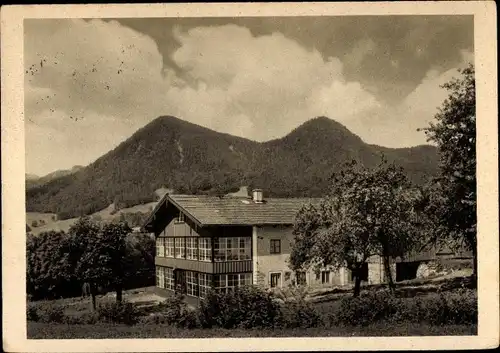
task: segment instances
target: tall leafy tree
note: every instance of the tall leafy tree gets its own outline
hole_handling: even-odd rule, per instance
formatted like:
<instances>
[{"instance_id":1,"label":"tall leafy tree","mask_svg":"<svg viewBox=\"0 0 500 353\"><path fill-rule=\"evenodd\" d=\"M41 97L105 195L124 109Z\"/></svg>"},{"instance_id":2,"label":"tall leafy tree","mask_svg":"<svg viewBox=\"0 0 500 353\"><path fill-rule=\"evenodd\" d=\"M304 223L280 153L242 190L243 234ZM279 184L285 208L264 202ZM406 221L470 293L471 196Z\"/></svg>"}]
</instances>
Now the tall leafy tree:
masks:
<instances>
[{"instance_id":1,"label":"tall leafy tree","mask_svg":"<svg viewBox=\"0 0 500 353\"><path fill-rule=\"evenodd\" d=\"M102 266L100 262L101 236L101 232L100 225L96 222L91 220L90 217L81 217L69 230L71 237L71 242L70 251L68 255L70 259L69 261L74 267L76 276L80 280L82 285L87 282L90 286L90 292L92 299L92 307L96 309L96 298L99 286L106 284L106 277L107 271L102 272Z\"/></svg>"},{"instance_id":2,"label":"tall leafy tree","mask_svg":"<svg viewBox=\"0 0 500 353\"><path fill-rule=\"evenodd\" d=\"M424 129L429 141L436 143L438 147L440 158L440 172L432 191L439 195L429 199L428 213L434 217L436 230L434 234L437 241L446 242L453 247L457 248L464 245L473 252L474 264L474 274L477 274L477 226L476 203L476 106L475 83L475 68L470 64L464 69L459 70L460 76L441 86L448 91L448 97L443 103L430 126Z\"/></svg>"},{"instance_id":3,"label":"tall leafy tree","mask_svg":"<svg viewBox=\"0 0 500 353\"><path fill-rule=\"evenodd\" d=\"M99 247L93 255L98 256L103 272L102 274L105 282L113 286L116 291L116 298L117 302L122 302L123 290L126 279L133 268L131 265L130 257L128 256L133 250L127 242L127 237L131 230L127 223L119 222L121 223L109 223L102 226L99 242Z\"/></svg>"},{"instance_id":4,"label":"tall leafy tree","mask_svg":"<svg viewBox=\"0 0 500 353\"><path fill-rule=\"evenodd\" d=\"M42 233L36 236L28 235L27 240L26 254L27 258L27 292L35 298L55 298L64 293L70 291L74 279L73 270L68 262L67 256L69 249L69 237L66 233L53 231Z\"/></svg>"},{"instance_id":5,"label":"tall leafy tree","mask_svg":"<svg viewBox=\"0 0 500 353\"><path fill-rule=\"evenodd\" d=\"M355 280L354 297L360 294L361 270L365 262L374 254L383 257L384 266L390 287L394 288L390 267L390 259L403 256L413 249L421 238L419 232L419 219L415 205L417 191L412 188L401 169L383 160L379 166L373 169L362 167L354 161L348 164L339 172L334 175L330 194L318 205L306 205L298 213L294 228L295 239L290 260L293 267L297 269L313 265L317 267L331 266L337 268L346 267L352 271Z\"/></svg>"},{"instance_id":6,"label":"tall leafy tree","mask_svg":"<svg viewBox=\"0 0 500 353\"><path fill-rule=\"evenodd\" d=\"M80 254L74 253L76 264L76 272L81 280L90 284L90 288L93 308L96 309L96 298L98 287L103 287L107 288L111 285L116 291L116 298L119 303L122 299L123 287L126 279L128 260L127 255L128 249L126 239L127 235L130 233L130 229L126 223L113 223L99 224L87 218L82 218L70 231L75 237L75 250ZM83 244L85 246L78 247Z\"/></svg>"}]
</instances>

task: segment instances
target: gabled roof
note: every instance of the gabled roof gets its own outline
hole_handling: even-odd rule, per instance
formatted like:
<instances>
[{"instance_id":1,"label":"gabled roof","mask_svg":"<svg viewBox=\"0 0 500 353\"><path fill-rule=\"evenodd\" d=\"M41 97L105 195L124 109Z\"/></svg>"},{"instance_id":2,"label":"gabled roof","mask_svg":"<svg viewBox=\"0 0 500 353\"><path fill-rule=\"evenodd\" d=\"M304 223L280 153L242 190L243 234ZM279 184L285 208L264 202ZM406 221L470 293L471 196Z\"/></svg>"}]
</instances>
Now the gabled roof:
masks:
<instances>
[{"instance_id":1,"label":"gabled roof","mask_svg":"<svg viewBox=\"0 0 500 353\"><path fill-rule=\"evenodd\" d=\"M170 203L180 210L200 226L227 225L290 225L294 223L295 216L302 206L307 203L319 203L320 199L308 198L266 198L263 203L255 203L251 199L239 197L223 197L199 195L165 195L165 196L154 209L146 222L145 228L153 222L154 216L159 209Z\"/></svg>"}]
</instances>

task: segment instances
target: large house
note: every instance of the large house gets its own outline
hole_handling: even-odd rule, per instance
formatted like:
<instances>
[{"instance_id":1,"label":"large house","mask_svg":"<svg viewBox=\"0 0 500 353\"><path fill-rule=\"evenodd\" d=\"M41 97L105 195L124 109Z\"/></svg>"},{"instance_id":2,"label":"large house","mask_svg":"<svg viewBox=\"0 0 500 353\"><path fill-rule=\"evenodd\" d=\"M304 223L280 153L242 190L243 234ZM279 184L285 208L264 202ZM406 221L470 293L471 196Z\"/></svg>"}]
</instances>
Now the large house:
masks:
<instances>
[{"instance_id":1,"label":"large house","mask_svg":"<svg viewBox=\"0 0 500 353\"><path fill-rule=\"evenodd\" d=\"M320 199L294 198L263 198L263 190L254 190L251 197L232 196L178 195L167 194L158 203L145 223L145 230L154 234L156 239L156 284L158 293L166 295L170 291L179 290L192 297L203 298L211 287L223 291L240 286L253 284L266 288L278 288L296 284L303 284L311 286L347 285L352 283L353 279L349 270L343 269L336 271L326 268L319 272L309 271L296 273L287 265L293 239L292 229L295 217L300 208L307 203L318 203ZM363 272L363 280L372 284L384 282L385 276L381 259L373 256L367 263ZM420 262L424 258L409 260L408 265L402 260L392 264L393 277L397 278L397 272L406 273L412 264Z\"/></svg>"}]
</instances>

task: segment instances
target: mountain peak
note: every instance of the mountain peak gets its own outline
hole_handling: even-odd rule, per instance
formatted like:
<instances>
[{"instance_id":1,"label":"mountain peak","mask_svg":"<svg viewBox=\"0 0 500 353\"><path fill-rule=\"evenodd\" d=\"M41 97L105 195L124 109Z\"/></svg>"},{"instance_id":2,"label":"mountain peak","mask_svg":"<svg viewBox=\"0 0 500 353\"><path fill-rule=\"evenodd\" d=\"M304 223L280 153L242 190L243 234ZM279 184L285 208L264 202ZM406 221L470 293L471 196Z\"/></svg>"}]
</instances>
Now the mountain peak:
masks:
<instances>
[{"instance_id":1,"label":"mountain peak","mask_svg":"<svg viewBox=\"0 0 500 353\"><path fill-rule=\"evenodd\" d=\"M305 128L312 129L336 130L346 132L353 134L346 127L337 121L327 117L323 116L319 116L309 120L305 122L294 130L307 129Z\"/></svg>"},{"instance_id":2,"label":"mountain peak","mask_svg":"<svg viewBox=\"0 0 500 353\"><path fill-rule=\"evenodd\" d=\"M367 167L379 162L380 147L367 144L341 124L324 116L317 117L304 123L283 138L261 143L222 133L167 115L158 117L136 132L128 139L81 171L51 180L39 187L31 188L27 185L27 211L58 213L60 219L88 214L104 208L113 202L128 206L155 201L158 197L154 192L160 188L174 189L175 192L193 194L227 193L243 185L263 187L272 197L322 196L328 191L330 174L344 162L355 159ZM388 148L383 151L389 161L394 161L405 168L417 180L423 180L435 172L437 161L436 149L420 150L415 149L401 150Z\"/></svg>"}]
</instances>

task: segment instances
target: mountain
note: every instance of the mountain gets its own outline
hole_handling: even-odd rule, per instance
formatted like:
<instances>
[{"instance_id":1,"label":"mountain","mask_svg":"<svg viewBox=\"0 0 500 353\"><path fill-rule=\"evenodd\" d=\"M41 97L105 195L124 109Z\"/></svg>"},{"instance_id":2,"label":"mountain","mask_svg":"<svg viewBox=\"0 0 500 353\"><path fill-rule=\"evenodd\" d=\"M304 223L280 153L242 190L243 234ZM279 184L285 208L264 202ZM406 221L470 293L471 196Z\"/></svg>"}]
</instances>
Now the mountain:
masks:
<instances>
[{"instance_id":1,"label":"mountain","mask_svg":"<svg viewBox=\"0 0 500 353\"><path fill-rule=\"evenodd\" d=\"M42 177L37 176L32 174L26 174L26 187L28 188L44 184L61 177L72 174L85 167L79 165L75 165L71 169L67 170L58 170L50 173Z\"/></svg>"},{"instance_id":2,"label":"mountain","mask_svg":"<svg viewBox=\"0 0 500 353\"><path fill-rule=\"evenodd\" d=\"M420 183L437 171L437 149L431 146L419 146L410 148L394 149L367 144L339 123L325 117L315 118L298 127L285 137L262 143L218 132L169 116L158 118L139 130L128 139L87 167L51 180L44 184L27 187L27 210L34 212L50 212L58 214L59 220L92 213L105 208L113 202L117 209L153 201L158 198L154 191L163 188L174 189L177 193L220 194L238 190L241 185L263 188L268 196L322 196L328 188L328 178L344 162L355 159L367 166L375 166L380 160L380 154L402 166L412 181Z\"/></svg>"},{"instance_id":3,"label":"mountain","mask_svg":"<svg viewBox=\"0 0 500 353\"><path fill-rule=\"evenodd\" d=\"M39 176L38 175L26 173L25 175L25 179L28 180L35 180L39 178Z\"/></svg>"}]
</instances>

